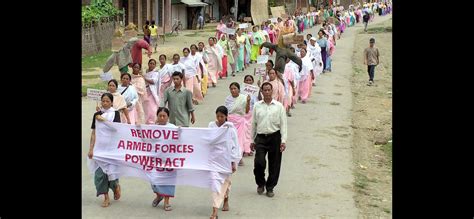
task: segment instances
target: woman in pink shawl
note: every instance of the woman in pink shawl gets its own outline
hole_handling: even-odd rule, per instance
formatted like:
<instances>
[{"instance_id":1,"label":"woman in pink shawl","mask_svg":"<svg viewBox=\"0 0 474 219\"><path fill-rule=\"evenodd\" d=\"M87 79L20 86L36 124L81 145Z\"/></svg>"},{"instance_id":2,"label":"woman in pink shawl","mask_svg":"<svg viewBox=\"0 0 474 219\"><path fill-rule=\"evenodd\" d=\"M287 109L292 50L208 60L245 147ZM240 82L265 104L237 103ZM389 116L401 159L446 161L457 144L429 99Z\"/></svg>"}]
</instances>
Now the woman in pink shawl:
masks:
<instances>
[{"instance_id":1,"label":"woman in pink shawl","mask_svg":"<svg viewBox=\"0 0 474 219\"><path fill-rule=\"evenodd\" d=\"M208 70L209 79L208 84L212 84L212 87L215 87L217 83L218 73L220 70L221 72L223 68L222 65L222 55L219 50L214 43L213 37L210 37L208 41L209 45L205 47L204 52L206 53L209 60L208 62L208 66L207 70Z\"/></svg>"},{"instance_id":2,"label":"woman in pink shawl","mask_svg":"<svg viewBox=\"0 0 474 219\"><path fill-rule=\"evenodd\" d=\"M202 54L197 52L198 50L197 46L194 44L190 45L191 52L190 56L195 59L198 64L197 69L197 73L196 77L192 78L194 79L194 84L193 89L194 87L193 97L193 101L194 99L196 104L197 103L202 102L204 97L202 92L201 85L203 77L202 76L205 71L205 65L204 63Z\"/></svg>"},{"instance_id":3,"label":"woman in pink shawl","mask_svg":"<svg viewBox=\"0 0 474 219\"><path fill-rule=\"evenodd\" d=\"M245 117L245 114L249 113L250 107L250 101L251 99L249 95L247 96L240 93L240 85L236 82L232 82L229 87L231 94L225 100L225 105L229 112L228 121L233 123L237 131L238 140L241 151L244 152L246 147L250 147L250 143L246 137L246 132L248 128ZM240 160L239 165L240 166L244 165L243 160Z\"/></svg>"},{"instance_id":4,"label":"woman in pink shawl","mask_svg":"<svg viewBox=\"0 0 474 219\"><path fill-rule=\"evenodd\" d=\"M146 88L146 83L142 74L141 70L141 66L139 63L135 63L132 65L133 69L131 83L135 88L138 94L138 101L136 105L135 116L136 121L135 122L136 126L144 123L144 114L143 103L147 97Z\"/></svg>"},{"instance_id":5,"label":"woman in pink shawl","mask_svg":"<svg viewBox=\"0 0 474 219\"><path fill-rule=\"evenodd\" d=\"M249 112L245 115L246 125L247 128L246 129L245 135L248 142L252 142L251 138L252 136L251 132L252 126L252 113L253 107L256 102L258 102L258 100L257 96L251 96L250 107ZM243 156L253 156L253 152L251 151L250 146L249 144L245 145L244 146ZM246 75L244 78L244 83L246 84L253 85L254 83L254 79L252 75Z\"/></svg>"},{"instance_id":6,"label":"woman in pink shawl","mask_svg":"<svg viewBox=\"0 0 474 219\"><path fill-rule=\"evenodd\" d=\"M268 82L272 84L272 89L273 93L272 94L272 98L283 104L284 102L285 93L285 89L284 82L281 81L284 79L280 79L277 75L277 74L276 70L272 69L268 72L269 79Z\"/></svg>"},{"instance_id":7,"label":"woman in pink shawl","mask_svg":"<svg viewBox=\"0 0 474 219\"><path fill-rule=\"evenodd\" d=\"M163 97L164 92L167 88L171 86L172 82L172 78L171 76L173 72L171 72L170 68L170 64L166 64L166 55L162 54L159 56L159 60L160 64L157 68L157 70L159 74L160 81L159 92L159 98L160 100L164 98Z\"/></svg>"},{"instance_id":8,"label":"woman in pink shawl","mask_svg":"<svg viewBox=\"0 0 474 219\"><path fill-rule=\"evenodd\" d=\"M223 32L222 32L225 27L226 29L226 23L225 25L222 19L221 19L219 24L217 25L216 29L216 33L215 37L218 39L220 39L221 34L223 34Z\"/></svg>"},{"instance_id":9,"label":"woman in pink shawl","mask_svg":"<svg viewBox=\"0 0 474 219\"><path fill-rule=\"evenodd\" d=\"M288 91L285 93L287 94L284 99L283 103L287 113L287 117L291 117L290 108L292 104L292 100L295 95L294 76L293 68L289 58L286 59L286 64L283 76L283 79L286 83L288 87L287 88Z\"/></svg>"}]
</instances>

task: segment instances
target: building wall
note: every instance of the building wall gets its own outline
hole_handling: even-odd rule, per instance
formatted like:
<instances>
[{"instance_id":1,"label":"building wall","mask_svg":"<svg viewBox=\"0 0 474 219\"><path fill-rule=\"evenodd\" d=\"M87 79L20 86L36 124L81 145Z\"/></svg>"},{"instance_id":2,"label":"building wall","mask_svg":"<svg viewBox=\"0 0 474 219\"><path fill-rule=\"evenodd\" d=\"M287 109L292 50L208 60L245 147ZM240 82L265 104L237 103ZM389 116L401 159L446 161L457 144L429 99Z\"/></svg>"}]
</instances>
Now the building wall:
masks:
<instances>
[{"instance_id":1,"label":"building wall","mask_svg":"<svg viewBox=\"0 0 474 219\"><path fill-rule=\"evenodd\" d=\"M187 14L186 5L184 4L174 4L176 5L171 5L171 27L175 23L174 19L178 19L181 21L182 25L182 29L186 29L187 25Z\"/></svg>"},{"instance_id":2,"label":"building wall","mask_svg":"<svg viewBox=\"0 0 474 219\"><path fill-rule=\"evenodd\" d=\"M111 50L111 43L113 36L115 28L119 23L113 22L109 22L107 23L102 23L92 27L88 28L82 28L82 56L95 54L102 51Z\"/></svg>"}]
</instances>

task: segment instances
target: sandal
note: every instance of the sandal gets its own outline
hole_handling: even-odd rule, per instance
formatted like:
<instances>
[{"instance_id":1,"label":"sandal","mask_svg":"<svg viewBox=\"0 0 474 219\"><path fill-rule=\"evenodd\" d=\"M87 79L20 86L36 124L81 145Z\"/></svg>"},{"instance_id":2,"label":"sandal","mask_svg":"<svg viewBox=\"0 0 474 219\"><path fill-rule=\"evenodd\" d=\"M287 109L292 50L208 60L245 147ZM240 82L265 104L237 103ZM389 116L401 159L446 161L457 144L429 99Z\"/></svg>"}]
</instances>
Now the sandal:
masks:
<instances>
[{"instance_id":1,"label":"sandal","mask_svg":"<svg viewBox=\"0 0 474 219\"><path fill-rule=\"evenodd\" d=\"M172 209L171 205L165 205L164 208L165 211L171 211Z\"/></svg>"},{"instance_id":2,"label":"sandal","mask_svg":"<svg viewBox=\"0 0 474 219\"><path fill-rule=\"evenodd\" d=\"M210 219L218 219L218 218L217 214L216 216L212 216L211 214Z\"/></svg>"},{"instance_id":3,"label":"sandal","mask_svg":"<svg viewBox=\"0 0 474 219\"><path fill-rule=\"evenodd\" d=\"M118 183L114 192L114 200L119 200L121 196L121 191L120 186Z\"/></svg>"},{"instance_id":4,"label":"sandal","mask_svg":"<svg viewBox=\"0 0 474 219\"><path fill-rule=\"evenodd\" d=\"M159 196L159 198L155 198L152 203L153 208L154 207L158 206L159 203L163 200L163 196Z\"/></svg>"}]
</instances>

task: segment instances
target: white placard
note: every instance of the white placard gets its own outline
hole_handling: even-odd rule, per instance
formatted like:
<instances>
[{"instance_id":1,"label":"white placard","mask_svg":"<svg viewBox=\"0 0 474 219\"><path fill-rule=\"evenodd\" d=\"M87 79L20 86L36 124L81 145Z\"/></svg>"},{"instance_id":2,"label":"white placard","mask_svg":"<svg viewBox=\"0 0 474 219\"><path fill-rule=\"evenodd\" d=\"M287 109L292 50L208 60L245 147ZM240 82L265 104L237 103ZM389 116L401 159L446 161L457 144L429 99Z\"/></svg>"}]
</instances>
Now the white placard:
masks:
<instances>
[{"instance_id":1,"label":"white placard","mask_svg":"<svg viewBox=\"0 0 474 219\"><path fill-rule=\"evenodd\" d=\"M264 64L268 62L269 56L267 55L259 55L261 56L257 56L257 64Z\"/></svg>"},{"instance_id":2,"label":"white placard","mask_svg":"<svg viewBox=\"0 0 474 219\"><path fill-rule=\"evenodd\" d=\"M244 29L248 28L248 23L241 23L243 24L239 24L239 28Z\"/></svg>"},{"instance_id":3,"label":"white placard","mask_svg":"<svg viewBox=\"0 0 474 219\"><path fill-rule=\"evenodd\" d=\"M240 94L241 93L247 95L252 95L250 96L258 97L259 91L259 87L257 86L251 85L244 83L243 83L241 87L242 87Z\"/></svg>"},{"instance_id":4,"label":"white placard","mask_svg":"<svg viewBox=\"0 0 474 219\"><path fill-rule=\"evenodd\" d=\"M108 91L95 89L88 88L87 91L87 98L90 99L98 101L100 101L100 99L103 93L105 93Z\"/></svg>"}]
</instances>

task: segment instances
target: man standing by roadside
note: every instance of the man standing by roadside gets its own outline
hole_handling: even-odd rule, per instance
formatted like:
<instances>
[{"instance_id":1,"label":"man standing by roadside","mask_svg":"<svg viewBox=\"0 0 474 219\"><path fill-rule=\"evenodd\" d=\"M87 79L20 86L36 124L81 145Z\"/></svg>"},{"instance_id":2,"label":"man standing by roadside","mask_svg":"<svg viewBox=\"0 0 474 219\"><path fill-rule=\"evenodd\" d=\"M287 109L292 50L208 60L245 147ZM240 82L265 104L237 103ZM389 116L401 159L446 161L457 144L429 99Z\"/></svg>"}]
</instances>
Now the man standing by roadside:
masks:
<instances>
[{"instance_id":1,"label":"man standing by roadside","mask_svg":"<svg viewBox=\"0 0 474 219\"><path fill-rule=\"evenodd\" d=\"M272 85L268 82L264 82L261 87L264 99L255 104L253 111L252 124L252 140L251 147L252 151L256 150L254 165L254 173L257 186L258 184L257 193L262 195L266 187L268 197L273 197L274 195L273 189L277 184L279 177L282 156L282 152L286 149L287 129L287 122L286 111L282 104L272 98ZM268 152L269 177L265 181L266 158Z\"/></svg>"},{"instance_id":2,"label":"man standing by roadside","mask_svg":"<svg viewBox=\"0 0 474 219\"><path fill-rule=\"evenodd\" d=\"M378 48L374 48L375 40L374 38L370 38L369 43L369 47L364 50L364 64L368 66L369 81L368 86L372 86L374 83L374 74L375 66L379 64L379 53Z\"/></svg>"},{"instance_id":3,"label":"man standing by roadside","mask_svg":"<svg viewBox=\"0 0 474 219\"><path fill-rule=\"evenodd\" d=\"M203 29L204 25L204 19L202 15L203 14L199 14L198 20L199 28L199 29Z\"/></svg>"}]
</instances>

